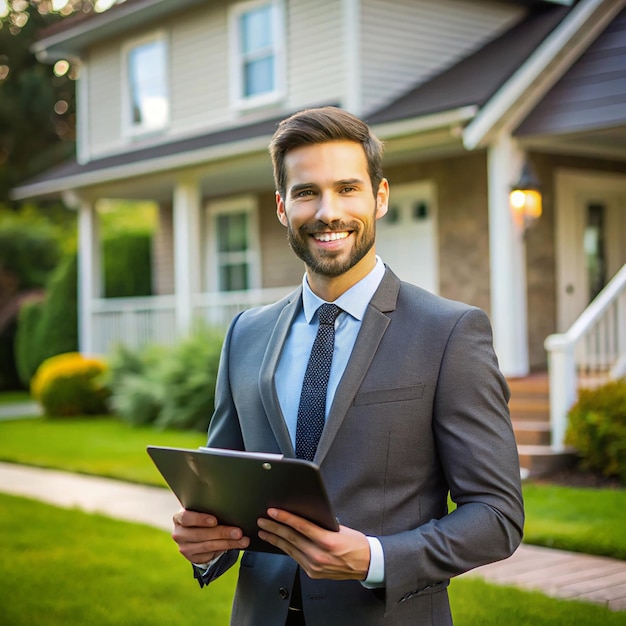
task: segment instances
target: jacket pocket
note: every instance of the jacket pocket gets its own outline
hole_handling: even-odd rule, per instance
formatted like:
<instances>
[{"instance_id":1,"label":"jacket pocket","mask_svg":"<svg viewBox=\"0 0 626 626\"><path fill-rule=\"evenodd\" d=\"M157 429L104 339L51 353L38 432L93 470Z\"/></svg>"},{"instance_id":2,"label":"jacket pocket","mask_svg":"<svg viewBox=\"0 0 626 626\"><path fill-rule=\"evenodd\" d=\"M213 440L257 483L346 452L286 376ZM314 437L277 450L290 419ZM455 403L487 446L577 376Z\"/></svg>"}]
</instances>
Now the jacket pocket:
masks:
<instances>
[{"instance_id":1,"label":"jacket pocket","mask_svg":"<svg viewBox=\"0 0 626 626\"><path fill-rule=\"evenodd\" d=\"M385 403L406 401L422 399L424 391L424 384L419 384L414 386L388 389L383 389L364 392L357 394L353 402L353 406L360 406Z\"/></svg>"}]
</instances>

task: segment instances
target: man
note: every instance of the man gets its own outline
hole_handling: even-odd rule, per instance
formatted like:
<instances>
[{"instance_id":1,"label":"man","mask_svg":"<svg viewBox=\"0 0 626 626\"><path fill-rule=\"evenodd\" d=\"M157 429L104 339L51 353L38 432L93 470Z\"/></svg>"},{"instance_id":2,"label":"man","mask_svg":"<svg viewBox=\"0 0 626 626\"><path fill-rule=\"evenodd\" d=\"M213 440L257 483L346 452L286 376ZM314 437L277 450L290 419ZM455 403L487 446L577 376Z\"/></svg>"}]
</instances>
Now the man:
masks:
<instances>
[{"instance_id":1,"label":"man","mask_svg":"<svg viewBox=\"0 0 626 626\"><path fill-rule=\"evenodd\" d=\"M280 123L270 147L274 168L278 220L286 227L290 246L306 265L303 286L282 301L242 313L231 324L223 348L208 446L313 457L321 469L333 507L341 523L339 532L327 531L286 511L270 509L259 523L259 537L282 549L284 554L245 552L242 558L231 624L268 626L302 624L309 626L443 625L452 623L446 589L450 578L474 567L509 556L521 542L523 515L518 458L507 407L509 390L496 362L488 317L479 309L438 297L399 280L375 254L375 223L388 211L389 183L382 175L382 145L363 122L339 108L328 107L300 112ZM213 516L184 510L175 514L173 537L183 555L192 563L200 585L206 585L233 565L250 540L239 529L223 526ZM318 392L322 384L308 384L307 362L319 328L323 325L335 334L326 398L312 400L304 394ZM320 443L311 443L305 420L315 404L323 404ZM324 302L339 306L336 321L321 321ZM447 514L447 492L458 507Z\"/></svg>"}]
</instances>

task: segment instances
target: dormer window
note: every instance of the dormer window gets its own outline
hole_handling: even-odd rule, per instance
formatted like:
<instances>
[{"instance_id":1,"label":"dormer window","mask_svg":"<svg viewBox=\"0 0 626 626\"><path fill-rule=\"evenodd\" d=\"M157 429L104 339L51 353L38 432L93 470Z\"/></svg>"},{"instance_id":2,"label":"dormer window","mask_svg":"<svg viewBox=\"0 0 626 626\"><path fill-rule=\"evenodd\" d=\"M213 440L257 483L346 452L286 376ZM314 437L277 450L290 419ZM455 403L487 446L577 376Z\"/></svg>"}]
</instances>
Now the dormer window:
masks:
<instances>
[{"instance_id":1,"label":"dormer window","mask_svg":"<svg viewBox=\"0 0 626 626\"><path fill-rule=\"evenodd\" d=\"M167 125L169 118L168 71L167 62L167 48L165 34L160 32L125 45L123 56L125 84L123 89L124 99L125 128L128 133L133 134L155 131L163 128Z\"/></svg>"},{"instance_id":2,"label":"dormer window","mask_svg":"<svg viewBox=\"0 0 626 626\"><path fill-rule=\"evenodd\" d=\"M278 0L254 0L235 5L232 10L230 32L232 45L233 85L233 100L236 107L247 108L274 102L282 96L284 91L284 42L285 38L283 16L283 4Z\"/></svg>"}]
</instances>

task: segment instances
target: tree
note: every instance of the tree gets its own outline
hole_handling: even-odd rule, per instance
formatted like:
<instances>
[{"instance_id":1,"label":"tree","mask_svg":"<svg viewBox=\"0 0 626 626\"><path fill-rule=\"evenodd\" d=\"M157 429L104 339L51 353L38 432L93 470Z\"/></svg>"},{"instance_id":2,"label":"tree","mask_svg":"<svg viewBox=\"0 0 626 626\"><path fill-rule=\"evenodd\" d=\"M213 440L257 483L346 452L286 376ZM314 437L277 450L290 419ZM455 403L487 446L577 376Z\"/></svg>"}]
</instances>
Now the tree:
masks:
<instances>
[{"instance_id":1,"label":"tree","mask_svg":"<svg viewBox=\"0 0 626 626\"><path fill-rule=\"evenodd\" d=\"M30 49L38 34L46 27L63 18L76 12L102 11L110 7L116 0L0 0L0 203L16 208L9 198L10 189L25 180L72 156L74 151L75 133L75 81L79 70L66 61L59 61L53 65L40 63Z\"/></svg>"}]
</instances>

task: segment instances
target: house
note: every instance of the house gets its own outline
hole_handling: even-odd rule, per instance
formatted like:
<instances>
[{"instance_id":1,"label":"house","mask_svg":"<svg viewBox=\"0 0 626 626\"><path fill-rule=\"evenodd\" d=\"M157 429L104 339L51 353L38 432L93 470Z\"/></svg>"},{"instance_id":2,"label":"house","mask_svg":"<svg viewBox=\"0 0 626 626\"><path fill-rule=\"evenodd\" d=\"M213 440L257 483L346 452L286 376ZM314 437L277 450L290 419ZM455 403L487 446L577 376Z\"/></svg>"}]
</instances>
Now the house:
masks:
<instances>
[{"instance_id":1,"label":"house","mask_svg":"<svg viewBox=\"0 0 626 626\"><path fill-rule=\"evenodd\" d=\"M22 184L14 193L16 198L62 196L79 211L81 350L106 353L113 340L136 344L169 338L187 330L196 316L225 324L239 308L274 300L300 282L303 268L288 249L285 234L275 217L274 192L267 146L278 121L298 109L331 103L365 118L386 144L385 171L392 188L389 214L378 224L378 252L398 274L439 294L478 305L490 314L501 370L512 379L546 367L546 337L567 331L612 277L618 277L584 329L587 343L611 344L600 354L604 369L624 362L626 328L624 300L626 251L626 0L127 0L100 14L67 19L44 31L34 50L44 60L70 59L79 64L77 158ZM98 202L109 198L146 199L158 202L160 228L155 240L155 296L146 299L103 299L98 248ZM509 193L527 163L531 165L542 187L543 215L531 225L510 208ZM574 338L559 342L555 362L565 355L560 377L575 369ZM572 402L571 379L558 382L563 407ZM562 424L553 426L553 444L562 444Z\"/></svg>"}]
</instances>

